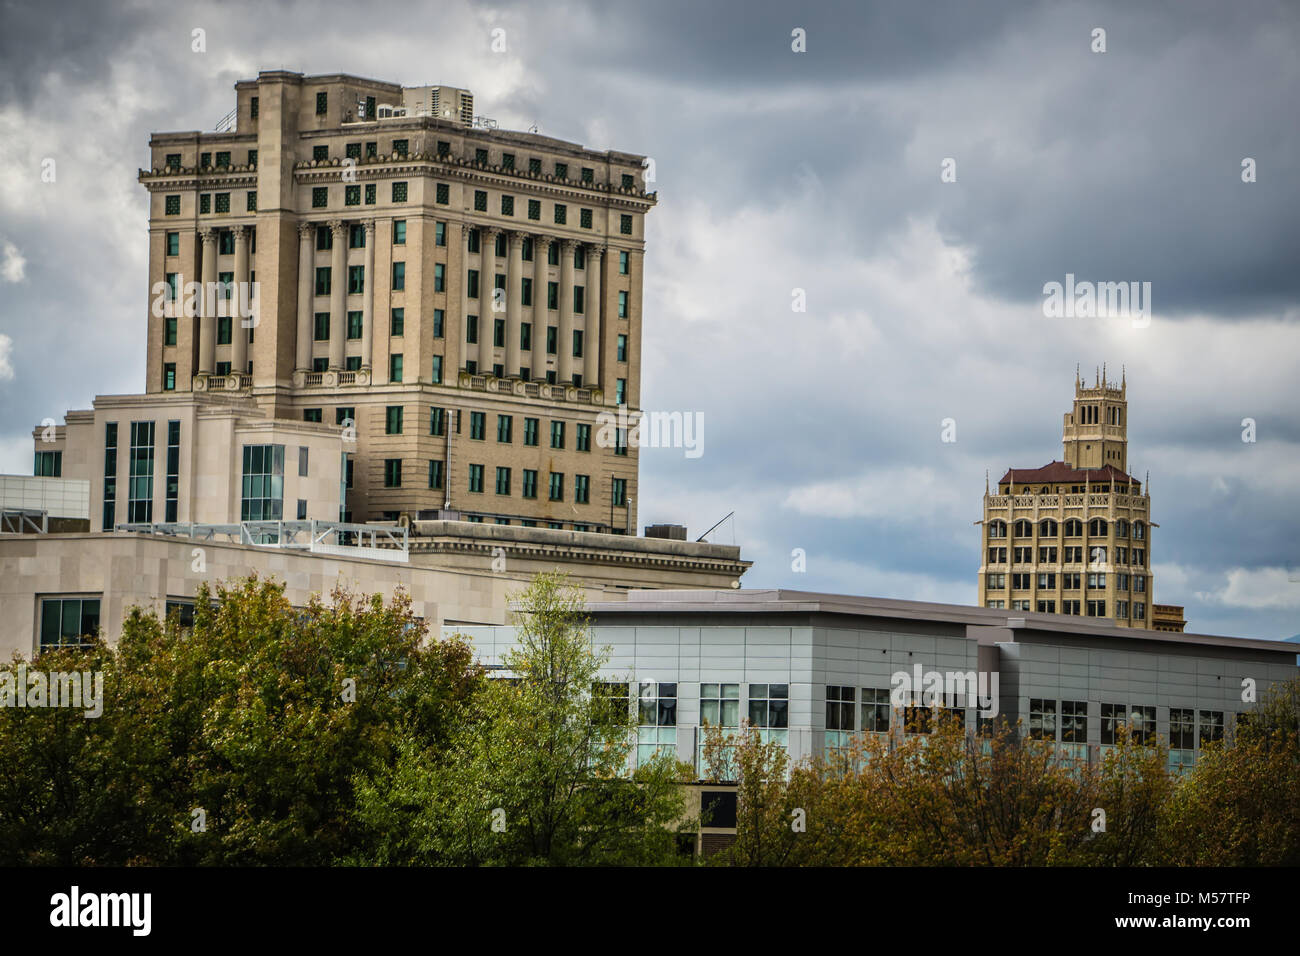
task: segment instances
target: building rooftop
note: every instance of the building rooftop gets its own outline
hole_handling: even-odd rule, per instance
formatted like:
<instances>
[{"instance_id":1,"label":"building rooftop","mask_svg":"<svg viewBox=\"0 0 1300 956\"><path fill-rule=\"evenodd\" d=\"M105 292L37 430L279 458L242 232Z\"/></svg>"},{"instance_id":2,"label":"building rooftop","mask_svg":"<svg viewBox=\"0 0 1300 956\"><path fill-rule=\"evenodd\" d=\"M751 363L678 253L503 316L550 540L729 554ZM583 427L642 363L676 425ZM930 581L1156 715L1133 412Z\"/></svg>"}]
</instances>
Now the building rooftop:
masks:
<instances>
[{"instance_id":1,"label":"building rooftop","mask_svg":"<svg viewBox=\"0 0 1300 956\"><path fill-rule=\"evenodd\" d=\"M1032 469L1011 468L999 481L999 485L1013 481L1027 483L1048 482L1104 482L1115 481L1137 483L1137 479L1112 466L1108 465L1095 469L1077 469L1062 461L1053 461L1044 466Z\"/></svg>"},{"instance_id":2,"label":"building rooftop","mask_svg":"<svg viewBox=\"0 0 1300 956\"><path fill-rule=\"evenodd\" d=\"M914 621L1006 629L1013 633L1009 640L1018 640L1014 632L1067 635L1087 640L1141 642L1222 648L1235 651L1250 650L1291 655L1295 652L1282 641L1150 630L1117 626L1109 619L995 609L961 605L779 589L729 590L629 590L625 601L592 604L589 611L597 617L691 614L794 614L804 616L817 614Z\"/></svg>"}]
</instances>

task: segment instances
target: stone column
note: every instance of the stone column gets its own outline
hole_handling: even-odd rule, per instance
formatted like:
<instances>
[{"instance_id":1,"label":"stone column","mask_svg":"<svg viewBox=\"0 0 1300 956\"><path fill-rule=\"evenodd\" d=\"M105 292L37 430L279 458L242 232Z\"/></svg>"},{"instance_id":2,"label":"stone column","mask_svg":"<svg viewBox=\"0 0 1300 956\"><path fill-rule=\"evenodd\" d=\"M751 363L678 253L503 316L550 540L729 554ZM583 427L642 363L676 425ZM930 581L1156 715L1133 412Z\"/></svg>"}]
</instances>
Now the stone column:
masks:
<instances>
[{"instance_id":1,"label":"stone column","mask_svg":"<svg viewBox=\"0 0 1300 956\"><path fill-rule=\"evenodd\" d=\"M577 244L575 240L564 238L561 242L560 263L559 304L559 319L557 373L557 381L562 384L571 382L574 367L574 361L572 353L574 322L573 300L574 272L574 254Z\"/></svg>"},{"instance_id":2,"label":"stone column","mask_svg":"<svg viewBox=\"0 0 1300 956\"><path fill-rule=\"evenodd\" d=\"M347 225L343 222L336 220L329 222L332 235L331 279L329 358L329 369L342 369L344 364L347 318L346 302L347 264Z\"/></svg>"},{"instance_id":3,"label":"stone column","mask_svg":"<svg viewBox=\"0 0 1300 956\"><path fill-rule=\"evenodd\" d=\"M296 350L296 365L299 370L310 371L312 366L311 360L313 329L314 275L314 237L316 228L314 224L303 222L298 224L299 238L298 315Z\"/></svg>"},{"instance_id":4,"label":"stone column","mask_svg":"<svg viewBox=\"0 0 1300 956\"><path fill-rule=\"evenodd\" d=\"M202 248L201 280L202 284L199 355L199 374L212 374L215 367L216 332L218 299L213 293L217 279L217 232L209 227L204 227L199 230Z\"/></svg>"},{"instance_id":5,"label":"stone column","mask_svg":"<svg viewBox=\"0 0 1300 956\"><path fill-rule=\"evenodd\" d=\"M546 353L546 336L549 320L547 293L548 283L548 255L552 239L543 235L533 235L534 271L535 269L531 336L532 356L531 375L534 381L545 381L547 368Z\"/></svg>"},{"instance_id":6,"label":"stone column","mask_svg":"<svg viewBox=\"0 0 1300 956\"><path fill-rule=\"evenodd\" d=\"M364 264L363 313L362 351L361 362L362 368L372 369L374 309L373 305L376 282L374 274L374 263L375 221L371 219L364 222L365 241Z\"/></svg>"},{"instance_id":7,"label":"stone column","mask_svg":"<svg viewBox=\"0 0 1300 956\"><path fill-rule=\"evenodd\" d=\"M511 232L508 239L507 316L505 373L508 378L519 375L521 361L520 337L523 266L522 251L524 236L519 232Z\"/></svg>"},{"instance_id":8,"label":"stone column","mask_svg":"<svg viewBox=\"0 0 1300 956\"><path fill-rule=\"evenodd\" d=\"M477 345L472 345L468 342L467 331L469 310L471 304L468 294L469 245L471 230L470 225L464 225L461 230L462 236L461 279L460 285L462 290L462 307L461 311L462 323L462 351L461 364L463 368L468 360L473 359L477 362ZM448 369L444 378L451 374L450 381L454 383L458 381L454 370Z\"/></svg>"},{"instance_id":9,"label":"stone column","mask_svg":"<svg viewBox=\"0 0 1300 956\"><path fill-rule=\"evenodd\" d=\"M245 300L241 290L248 288L249 276L249 228L243 225L235 225L233 229L235 246L234 279L236 288L232 291L231 344L231 360L232 374L239 376L247 373L248 359L248 330L243 324L246 316L242 314L241 303Z\"/></svg>"},{"instance_id":10,"label":"stone column","mask_svg":"<svg viewBox=\"0 0 1300 956\"><path fill-rule=\"evenodd\" d=\"M585 369L583 377L584 388L594 388L598 387L600 362L602 355L601 339L602 331L602 275L604 247L599 245L589 245L586 254L586 273L584 353Z\"/></svg>"},{"instance_id":11,"label":"stone column","mask_svg":"<svg viewBox=\"0 0 1300 956\"><path fill-rule=\"evenodd\" d=\"M481 227L480 232L480 274L479 295L480 303L479 334L479 354L478 365L480 374L491 374L494 361L494 336L495 320L499 317L494 308L495 300L495 256L496 238L502 230L491 227Z\"/></svg>"}]
</instances>

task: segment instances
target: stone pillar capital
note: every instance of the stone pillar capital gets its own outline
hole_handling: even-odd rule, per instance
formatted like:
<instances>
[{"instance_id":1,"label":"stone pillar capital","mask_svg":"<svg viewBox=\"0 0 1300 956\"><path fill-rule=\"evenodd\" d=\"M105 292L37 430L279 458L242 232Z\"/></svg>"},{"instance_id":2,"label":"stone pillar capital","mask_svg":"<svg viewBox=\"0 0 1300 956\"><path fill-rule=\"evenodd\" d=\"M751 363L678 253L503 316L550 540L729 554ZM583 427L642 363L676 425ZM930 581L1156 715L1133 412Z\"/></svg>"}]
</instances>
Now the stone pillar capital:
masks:
<instances>
[{"instance_id":1,"label":"stone pillar capital","mask_svg":"<svg viewBox=\"0 0 1300 956\"><path fill-rule=\"evenodd\" d=\"M368 238L373 236L376 228L376 221L372 218L370 219L363 220L362 224L365 230L365 232Z\"/></svg>"},{"instance_id":2,"label":"stone pillar capital","mask_svg":"<svg viewBox=\"0 0 1300 956\"><path fill-rule=\"evenodd\" d=\"M560 241L562 251L567 254L571 254L576 248L578 244L577 240L570 238L564 238L558 241Z\"/></svg>"},{"instance_id":3,"label":"stone pillar capital","mask_svg":"<svg viewBox=\"0 0 1300 956\"><path fill-rule=\"evenodd\" d=\"M215 243L217 239L217 230L210 226L201 226L198 231L201 241L204 245Z\"/></svg>"},{"instance_id":4,"label":"stone pillar capital","mask_svg":"<svg viewBox=\"0 0 1300 956\"><path fill-rule=\"evenodd\" d=\"M587 243L586 254L588 258L600 259L604 255L606 248L602 243Z\"/></svg>"},{"instance_id":5,"label":"stone pillar capital","mask_svg":"<svg viewBox=\"0 0 1300 956\"><path fill-rule=\"evenodd\" d=\"M315 223L309 222L298 222L298 230L300 239L308 239L313 236L317 227Z\"/></svg>"},{"instance_id":6,"label":"stone pillar capital","mask_svg":"<svg viewBox=\"0 0 1300 956\"><path fill-rule=\"evenodd\" d=\"M248 237L250 230L248 226L244 224L236 224L231 227L235 241L239 242L244 240Z\"/></svg>"},{"instance_id":7,"label":"stone pillar capital","mask_svg":"<svg viewBox=\"0 0 1300 956\"><path fill-rule=\"evenodd\" d=\"M496 236L505 231L499 227L493 226L480 226L480 231L486 239L495 241Z\"/></svg>"},{"instance_id":8,"label":"stone pillar capital","mask_svg":"<svg viewBox=\"0 0 1300 956\"><path fill-rule=\"evenodd\" d=\"M344 235L348 224L341 220L331 220L328 225L335 237Z\"/></svg>"},{"instance_id":9,"label":"stone pillar capital","mask_svg":"<svg viewBox=\"0 0 1300 956\"><path fill-rule=\"evenodd\" d=\"M526 237L525 233L518 231L511 231L508 235L508 241L511 252L517 249L521 250Z\"/></svg>"},{"instance_id":10,"label":"stone pillar capital","mask_svg":"<svg viewBox=\"0 0 1300 956\"><path fill-rule=\"evenodd\" d=\"M534 243L535 247L545 250L549 248L550 244L554 241L549 235L543 234L532 234L531 237Z\"/></svg>"}]
</instances>

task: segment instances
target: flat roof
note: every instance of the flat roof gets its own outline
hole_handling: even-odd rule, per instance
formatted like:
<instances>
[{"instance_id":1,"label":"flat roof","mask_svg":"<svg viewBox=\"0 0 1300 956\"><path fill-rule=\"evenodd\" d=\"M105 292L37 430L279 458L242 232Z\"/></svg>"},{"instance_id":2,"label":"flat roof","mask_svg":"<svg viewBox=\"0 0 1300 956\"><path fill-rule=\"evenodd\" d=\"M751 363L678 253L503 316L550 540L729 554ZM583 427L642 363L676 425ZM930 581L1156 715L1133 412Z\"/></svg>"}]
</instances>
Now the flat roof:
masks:
<instances>
[{"instance_id":1,"label":"flat roof","mask_svg":"<svg viewBox=\"0 0 1300 956\"><path fill-rule=\"evenodd\" d=\"M628 615L701 614L833 614L859 617L901 619L946 624L1006 628L1014 631L1061 634L1084 638L1151 641L1186 646L1198 645L1241 650L1295 653L1284 641L1118 627L1112 620L887 598L779 589L741 589L725 590L629 590L625 601L592 603L588 609L594 617Z\"/></svg>"}]
</instances>

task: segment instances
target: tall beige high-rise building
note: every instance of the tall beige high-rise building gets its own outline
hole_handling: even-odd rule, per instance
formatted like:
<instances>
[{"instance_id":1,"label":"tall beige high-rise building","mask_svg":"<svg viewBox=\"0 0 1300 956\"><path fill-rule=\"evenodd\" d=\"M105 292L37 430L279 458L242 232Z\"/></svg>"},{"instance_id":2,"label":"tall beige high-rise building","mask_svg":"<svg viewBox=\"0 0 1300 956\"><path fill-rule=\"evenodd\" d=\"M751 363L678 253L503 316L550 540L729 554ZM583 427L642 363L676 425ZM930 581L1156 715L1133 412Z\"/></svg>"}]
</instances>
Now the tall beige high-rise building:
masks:
<instances>
[{"instance_id":1,"label":"tall beige high-rise building","mask_svg":"<svg viewBox=\"0 0 1300 956\"><path fill-rule=\"evenodd\" d=\"M218 132L154 133L150 167L138 176L151 195L147 393L216 393L256 405L269 419L353 426L356 440L344 463L343 520L362 521L453 511L478 521L621 533L636 528L637 449L623 430L602 425L601 412L639 414L644 220L657 198L645 190L642 155L589 149L543 135L502 130L475 117L473 98L467 90L443 86L408 87L340 74L313 76L271 70L236 84L236 109ZM232 297L187 303L186 283L233 287ZM257 288L253 319L240 315L241 289Z\"/></svg>"},{"instance_id":2,"label":"tall beige high-rise building","mask_svg":"<svg viewBox=\"0 0 1300 956\"><path fill-rule=\"evenodd\" d=\"M986 487L981 525L981 562L978 585L980 606L1114 619L1121 627L1153 628L1153 587L1151 568L1152 522L1149 490L1128 473L1128 416L1126 375L1118 384L1108 380L1103 368L1089 387L1076 375L1074 403L1063 422L1063 460L1032 469L1012 468L998 481L995 494ZM1182 630L1182 607L1169 606L1162 629Z\"/></svg>"}]
</instances>

